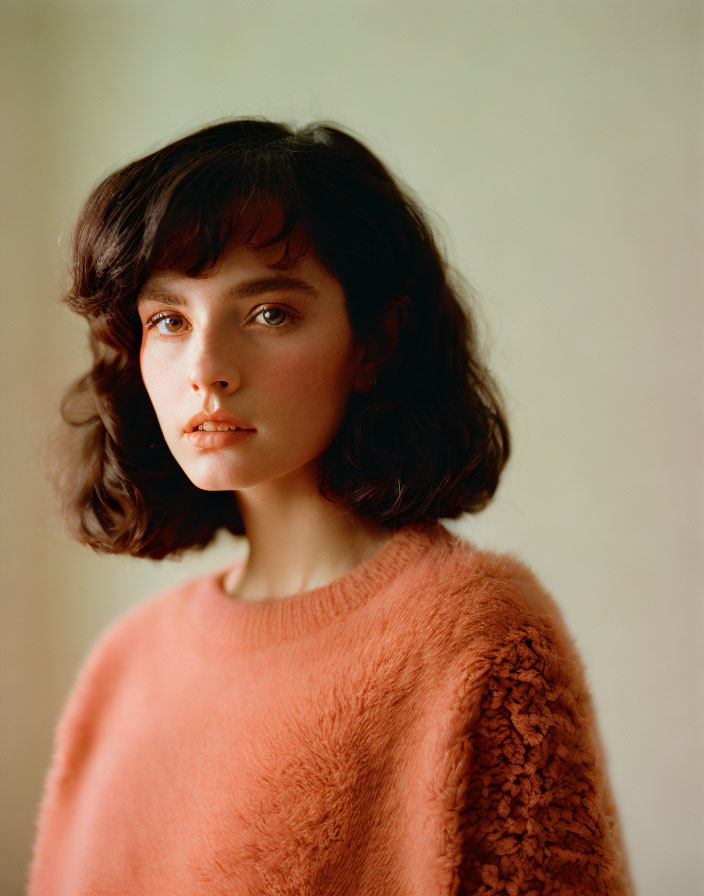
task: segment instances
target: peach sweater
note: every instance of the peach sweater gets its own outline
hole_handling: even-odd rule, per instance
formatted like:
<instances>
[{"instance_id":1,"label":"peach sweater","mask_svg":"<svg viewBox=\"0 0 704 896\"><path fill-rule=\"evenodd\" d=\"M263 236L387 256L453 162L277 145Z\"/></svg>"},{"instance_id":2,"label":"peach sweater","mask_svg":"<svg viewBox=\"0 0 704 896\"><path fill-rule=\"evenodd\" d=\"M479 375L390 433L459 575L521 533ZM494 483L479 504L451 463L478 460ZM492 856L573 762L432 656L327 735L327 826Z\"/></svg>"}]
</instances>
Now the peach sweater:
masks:
<instances>
[{"instance_id":1,"label":"peach sweater","mask_svg":"<svg viewBox=\"0 0 704 896\"><path fill-rule=\"evenodd\" d=\"M440 525L403 527L372 559L325 586L266 604L230 599L221 588L225 569L163 592L124 615L101 636L82 667L59 723L40 810L28 896L349 896L448 896L452 894L540 894L621 896L632 893L604 759L580 660L556 606L529 569L513 555L481 551Z\"/></svg>"}]
</instances>

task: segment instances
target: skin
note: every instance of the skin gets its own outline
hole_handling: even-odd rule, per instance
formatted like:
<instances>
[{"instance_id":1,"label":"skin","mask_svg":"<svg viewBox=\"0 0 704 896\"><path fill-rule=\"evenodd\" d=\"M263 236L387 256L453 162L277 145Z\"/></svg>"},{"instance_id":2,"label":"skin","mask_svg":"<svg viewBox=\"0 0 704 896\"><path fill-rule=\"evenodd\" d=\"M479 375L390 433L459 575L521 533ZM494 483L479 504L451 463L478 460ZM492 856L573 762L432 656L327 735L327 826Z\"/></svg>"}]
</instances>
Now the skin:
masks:
<instances>
[{"instance_id":1,"label":"skin","mask_svg":"<svg viewBox=\"0 0 704 896\"><path fill-rule=\"evenodd\" d=\"M225 589L231 596L250 601L280 598L329 583L377 553L390 538L390 532L321 497L315 480L319 457L339 429L350 393L368 391L398 339L398 318L392 313L383 319L376 342L362 346L354 338L345 307L343 286L309 253L290 271L272 267L282 254L273 247L255 252L244 246L231 246L224 252L215 269L206 276L194 278L169 270L155 272L139 294L138 309L143 328L140 363L143 380L169 449L190 480L200 489L234 491L244 522L249 548L246 565L236 579L236 568L225 580ZM225 411L257 431L236 445L218 449L193 446L184 430L192 416L200 411ZM299 278L315 290L316 296L281 286L256 296L235 298L227 292L250 281L284 275Z\"/></svg>"}]
</instances>

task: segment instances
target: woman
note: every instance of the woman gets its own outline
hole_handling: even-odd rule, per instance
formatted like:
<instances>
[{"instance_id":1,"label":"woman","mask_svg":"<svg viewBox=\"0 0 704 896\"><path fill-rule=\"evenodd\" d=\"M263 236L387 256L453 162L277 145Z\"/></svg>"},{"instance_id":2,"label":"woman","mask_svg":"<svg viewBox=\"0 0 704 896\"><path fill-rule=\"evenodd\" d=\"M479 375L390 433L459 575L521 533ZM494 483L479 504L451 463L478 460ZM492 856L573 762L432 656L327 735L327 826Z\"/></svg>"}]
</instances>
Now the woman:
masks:
<instances>
[{"instance_id":1,"label":"woman","mask_svg":"<svg viewBox=\"0 0 704 896\"><path fill-rule=\"evenodd\" d=\"M511 445L498 390L478 354L473 319L417 201L358 140L336 127L317 123L298 130L270 121L241 119L207 127L126 166L93 190L76 225L72 286L65 301L89 322L94 366L66 394L54 472L70 534L97 550L157 559L207 545L222 527L248 542L244 559L159 594L112 624L89 653L62 714L39 817L28 896L108 894L626 894L632 891L583 668L557 607L529 569L513 555L478 550L439 522L483 509L494 494Z\"/></svg>"}]
</instances>

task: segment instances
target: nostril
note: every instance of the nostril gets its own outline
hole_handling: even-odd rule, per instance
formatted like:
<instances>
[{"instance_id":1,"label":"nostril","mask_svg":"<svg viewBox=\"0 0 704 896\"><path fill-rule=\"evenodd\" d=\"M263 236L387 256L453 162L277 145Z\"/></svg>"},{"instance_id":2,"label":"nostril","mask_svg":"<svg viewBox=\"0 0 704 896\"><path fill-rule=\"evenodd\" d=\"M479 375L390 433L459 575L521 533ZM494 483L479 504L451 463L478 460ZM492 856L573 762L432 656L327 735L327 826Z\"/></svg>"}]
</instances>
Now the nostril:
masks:
<instances>
[{"instance_id":1,"label":"nostril","mask_svg":"<svg viewBox=\"0 0 704 896\"><path fill-rule=\"evenodd\" d=\"M215 387L219 387L223 389L229 388L229 382L224 380L216 381L212 383L210 388ZM197 382L198 381L192 380L192 387L195 392L201 391ZM205 392L209 391L207 387Z\"/></svg>"}]
</instances>

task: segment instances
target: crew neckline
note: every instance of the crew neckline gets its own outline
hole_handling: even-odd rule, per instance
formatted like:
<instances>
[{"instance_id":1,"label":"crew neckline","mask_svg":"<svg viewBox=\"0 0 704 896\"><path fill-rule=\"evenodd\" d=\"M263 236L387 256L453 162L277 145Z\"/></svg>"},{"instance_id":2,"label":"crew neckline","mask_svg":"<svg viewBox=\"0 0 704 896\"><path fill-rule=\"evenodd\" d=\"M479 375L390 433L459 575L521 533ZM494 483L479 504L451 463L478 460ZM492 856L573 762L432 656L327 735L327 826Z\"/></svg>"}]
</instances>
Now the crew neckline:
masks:
<instances>
[{"instance_id":1,"label":"crew neckline","mask_svg":"<svg viewBox=\"0 0 704 896\"><path fill-rule=\"evenodd\" d=\"M234 570L246 563L246 557L197 580L190 601L190 619L207 638L223 643L256 648L294 640L323 627L336 618L351 612L388 584L411 562L439 541L446 541L455 537L439 523L411 523L397 530L386 544L365 561L348 572L321 586L279 598L260 601L247 601L228 594L224 588L224 581Z\"/></svg>"}]
</instances>

